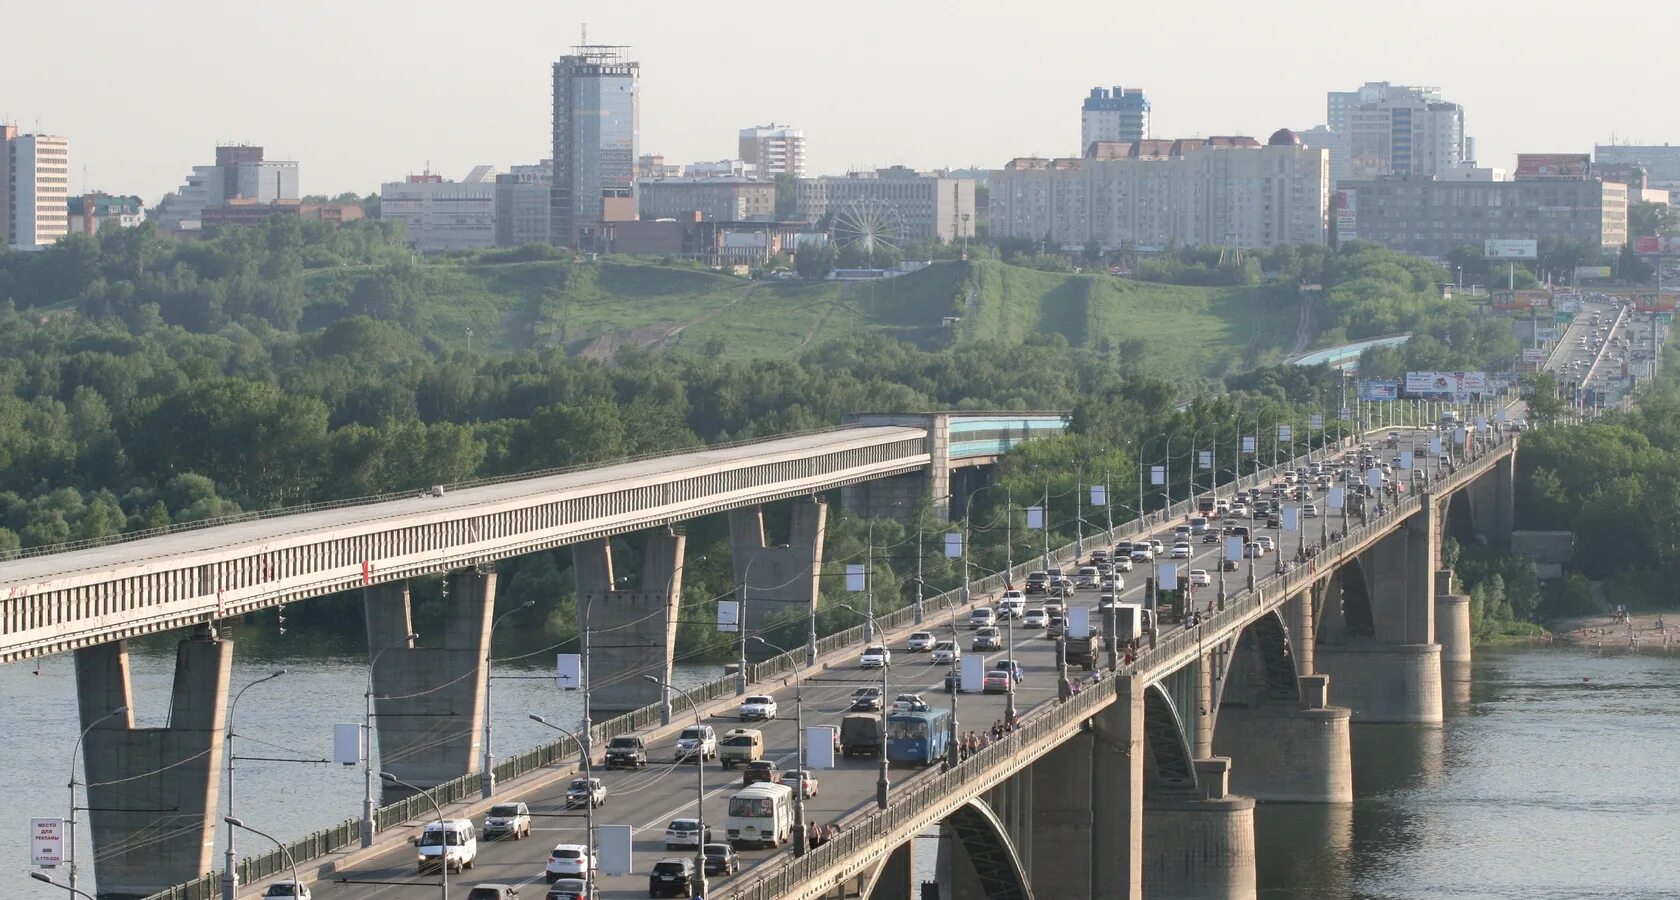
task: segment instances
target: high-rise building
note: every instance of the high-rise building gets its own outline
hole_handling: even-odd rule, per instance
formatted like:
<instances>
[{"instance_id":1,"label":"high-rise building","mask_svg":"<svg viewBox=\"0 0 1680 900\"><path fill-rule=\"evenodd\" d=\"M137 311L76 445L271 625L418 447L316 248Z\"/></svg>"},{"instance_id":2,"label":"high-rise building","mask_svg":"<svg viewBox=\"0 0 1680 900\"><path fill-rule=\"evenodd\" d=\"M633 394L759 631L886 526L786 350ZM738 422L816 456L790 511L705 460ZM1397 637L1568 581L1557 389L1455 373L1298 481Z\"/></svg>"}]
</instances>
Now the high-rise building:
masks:
<instances>
[{"instance_id":1,"label":"high-rise building","mask_svg":"<svg viewBox=\"0 0 1680 900\"><path fill-rule=\"evenodd\" d=\"M38 134L19 134L15 126L0 125L0 244L16 249L32 250L51 245L68 234L68 143L65 138Z\"/></svg>"},{"instance_id":2,"label":"high-rise building","mask_svg":"<svg viewBox=\"0 0 1680 900\"><path fill-rule=\"evenodd\" d=\"M1079 153L1083 156L1094 142L1135 142L1149 138L1150 105L1142 89L1116 86L1111 90L1099 87L1093 88L1083 104L1081 117L1082 135Z\"/></svg>"},{"instance_id":3,"label":"high-rise building","mask_svg":"<svg viewBox=\"0 0 1680 900\"><path fill-rule=\"evenodd\" d=\"M1597 165L1638 166L1645 170L1649 186L1656 188L1669 188L1680 187L1680 145L1632 145L1613 144L1609 145L1595 145L1594 158Z\"/></svg>"},{"instance_id":4,"label":"high-rise building","mask_svg":"<svg viewBox=\"0 0 1680 900\"><path fill-rule=\"evenodd\" d=\"M1095 143L1083 159L1020 158L991 175L988 220L991 236L1046 240L1055 248L1078 249L1094 242L1107 251L1129 246L1141 250L1231 244L1243 248L1263 248L1282 243L1323 243L1327 230L1328 161L1326 151L1307 148L1294 133L1286 129L1274 133L1265 146L1247 136Z\"/></svg>"},{"instance_id":5,"label":"high-rise building","mask_svg":"<svg viewBox=\"0 0 1680 900\"><path fill-rule=\"evenodd\" d=\"M501 247L519 247L535 243L547 243L550 239L550 203L553 167L550 159L537 164L511 166L509 173L496 176L494 212L495 216L495 244Z\"/></svg>"},{"instance_id":6,"label":"high-rise building","mask_svg":"<svg viewBox=\"0 0 1680 900\"><path fill-rule=\"evenodd\" d=\"M380 218L403 223L407 243L419 251L440 251L489 248L496 244L497 221L495 204L498 186L491 166L476 167L462 182L448 181L430 172L409 176L403 181L382 184L380 195Z\"/></svg>"},{"instance_id":7,"label":"high-rise building","mask_svg":"<svg viewBox=\"0 0 1680 900\"><path fill-rule=\"evenodd\" d=\"M868 220L895 239L953 241L972 236L978 223L975 217L975 180L949 177L941 173L921 173L900 165L874 171L799 179L796 185L796 215L807 222L817 222L832 212L837 218Z\"/></svg>"},{"instance_id":8,"label":"high-rise building","mask_svg":"<svg viewBox=\"0 0 1680 900\"><path fill-rule=\"evenodd\" d=\"M805 176L805 139L802 130L772 124L765 126L759 126L743 129L739 132L738 153L741 162L755 166L759 177L773 179L776 175L787 174L799 179Z\"/></svg>"},{"instance_id":9,"label":"high-rise building","mask_svg":"<svg viewBox=\"0 0 1680 900\"><path fill-rule=\"evenodd\" d=\"M1329 177L1332 191L1336 183L1349 177L1349 147L1348 138L1345 132L1339 132L1327 126L1322 125L1296 132L1304 146L1312 150L1329 150Z\"/></svg>"},{"instance_id":10,"label":"high-rise building","mask_svg":"<svg viewBox=\"0 0 1680 900\"><path fill-rule=\"evenodd\" d=\"M183 185L163 200L156 217L160 228L182 231L196 231L203 227L206 209L239 206L242 210L234 217L242 220L250 217L256 205L291 205L300 202L299 164L295 161L264 159L264 147L249 145L222 145L215 149L215 165L195 166Z\"/></svg>"},{"instance_id":11,"label":"high-rise building","mask_svg":"<svg viewBox=\"0 0 1680 900\"><path fill-rule=\"evenodd\" d=\"M653 220L683 217L698 211L702 220L735 222L774 219L776 186L768 181L722 176L649 180L640 184L640 206L642 218Z\"/></svg>"},{"instance_id":12,"label":"high-rise building","mask_svg":"<svg viewBox=\"0 0 1680 900\"><path fill-rule=\"evenodd\" d=\"M1440 176L1469 158L1466 153L1463 107L1443 100L1439 88L1392 85L1387 82L1370 82L1353 92L1329 92L1327 96L1327 124L1330 130L1348 137L1348 179L1372 179L1391 175L1414 176Z\"/></svg>"},{"instance_id":13,"label":"high-rise building","mask_svg":"<svg viewBox=\"0 0 1680 900\"><path fill-rule=\"evenodd\" d=\"M553 106L552 141L554 174L551 195L551 241L557 245L592 250L600 221L635 218L638 132L637 99L639 64L628 58L628 46L580 45L553 64Z\"/></svg>"},{"instance_id":14,"label":"high-rise building","mask_svg":"<svg viewBox=\"0 0 1680 900\"><path fill-rule=\"evenodd\" d=\"M1337 192L1337 241L1363 240L1415 255L1442 258L1465 244L1481 248L1485 241L1499 239L1540 240L1554 238L1594 243L1610 251L1628 240L1628 188L1623 184L1585 177L1545 177L1508 180L1448 180L1419 176L1343 182Z\"/></svg>"}]
</instances>

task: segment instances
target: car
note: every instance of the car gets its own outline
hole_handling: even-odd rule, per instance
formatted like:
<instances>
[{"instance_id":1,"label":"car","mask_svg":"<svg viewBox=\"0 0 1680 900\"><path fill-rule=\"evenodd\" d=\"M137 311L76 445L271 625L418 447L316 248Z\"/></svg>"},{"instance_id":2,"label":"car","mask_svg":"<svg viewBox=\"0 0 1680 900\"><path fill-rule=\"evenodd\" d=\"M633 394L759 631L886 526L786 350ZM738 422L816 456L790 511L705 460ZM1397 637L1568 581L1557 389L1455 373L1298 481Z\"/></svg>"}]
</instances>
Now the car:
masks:
<instances>
[{"instance_id":1,"label":"car","mask_svg":"<svg viewBox=\"0 0 1680 900\"><path fill-rule=\"evenodd\" d=\"M1104 578L1100 584L1099 590L1104 593L1113 593L1117 591L1124 590L1125 584L1123 577L1116 575L1112 575Z\"/></svg>"},{"instance_id":2,"label":"car","mask_svg":"<svg viewBox=\"0 0 1680 900\"><path fill-rule=\"evenodd\" d=\"M882 692L880 686L865 686L854 689L850 699L854 705L861 701L874 703L873 709L879 709L882 701Z\"/></svg>"},{"instance_id":3,"label":"car","mask_svg":"<svg viewBox=\"0 0 1680 900\"><path fill-rule=\"evenodd\" d=\"M1026 601L1025 595L1021 590L1010 589L1004 591L1000 598L1000 602L1005 603L1015 603L1022 606Z\"/></svg>"},{"instance_id":4,"label":"car","mask_svg":"<svg viewBox=\"0 0 1680 900\"><path fill-rule=\"evenodd\" d=\"M944 688L947 693L954 694L959 691L961 684L961 677L959 672L954 668L947 672L944 681Z\"/></svg>"},{"instance_id":5,"label":"car","mask_svg":"<svg viewBox=\"0 0 1680 900\"><path fill-rule=\"evenodd\" d=\"M1066 627L1066 619L1061 615L1051 615L1046 625L1047 637L1054 639L1062 637L1064 635Z\"/></svg>"},{"instance_id":6,"label":"car","mask_svg":"<svg viewBox=\"0 0 1680 900\"><path fill-rule=\"evenodd\" d=\"M1248 506L1244 503L1233 504L1230 514L1231 518L1246 518L1250 517L1250 512Z\"/></svg>"},{"instance_id":7,"label":"car","mask_svg":"<svg viewBox=\"0 0 1680 900\"><path fill-rule=\"evenodd\" d=\"M869 645L860 657L860 668L873 669L890 666L890 652L884 645Z\"/></svg>"},{"instance_id":8,"label":"car","mask_svg":"<svg viewBox=\"0 0 1680 900\"><path fill-rule=\"evenodd\" d=\"M1250 541L1246 547L1246 556L1250 558L1260 558L1264 556L1266 552L1266 548L1256 541Z\"/></svg>"},{"instance_id":9,"label":"car","mask_svg":"<svg viewBox=\"0 0 1680 900\"><path fill-rule=\"evenodd\" d=\"M1209 525L1209 521L1206 517L1198 516L1190 519L1189 524L1191 534L1201 534L1207 532Z\"/></svg>"},{"instance_id":10,"label":"car","mask_svg":"<svg viewBox=\"0 0 1680 900\"><path fill-rule=\"evenodd\" d=\"M605 754L605 767L609 769L622 767L641 768L647 766L646 744L639 735L621 735L610 739Z\"/></svg>"},{"instance_id":11,"label":"car","mask_svg":"<svg viewBox=\"0 0 1680 900\"><path fill-rule=\"evenodd\" d=\"M564 876L586 877L596 861L583 844L559 843L551 850L545 868L545 876L551 883Z\"/></svg>"},{"instance_id":12,"label":"car","mask_svg":"<svg viewBox=\"0 0 1680 900\"><path fill-rule=\"evenodd\" d=\"M570 809L589 805L595 808L603 807L606 797L606 788L600 778L587 779L579 777L572 779L568 786L565 798L565 808Z\"/></svg>"},{"instance_id":13,"label":"car","mask_svg":"<svg viewBox=\"0 0 1680 900\"><path fill-rule=\"evenodd\" d=\"M649 876L649 896L655 898L666 896L681 897L692 897L696 876L693 858L687 857L667 857L656 862Z\"/></svg>"},{"instance_id":14,"label":"car","mask_svg":"<svg viewBox=\"0 0 1680 900\"><path fill-rule=\"evenodd\" d=\"M1165 551L1166 547L1163 541L1159 539L1151 538L1148 543L1153 553L1158 556Z\"/></svg>"},{"instance_id":15,"label":"car","mask_svg":"<svg viewBox=\"0 0 1680 900\"><path fill-rule=\"evenodd\" d=\"M740 860L731 844L725 843L707 843L702 849L705 861L705 874L725 876L734 874L740 870Z\"/></svg>"},{"instance_id":16,"label":"car","mask_svg":"<svg viewBox=\"0 0 1680 900\"><path fill-rule=\"evenodd\" d=\"M931 707L919 694L911 693L900 693L895 698L892 708L892 712L927 712Z\"/></svg>"},{"instance_id":17,"label":"car","mask_svg":"<svg viewBox=\"0 0 1680 900\"><path fill-rule=\"evenodd\" d=\"M687 726L680 733L676 743L675 760L679 762L694 758L701 762L717 758L717 739L714 729L709 725L700 724Z\"/></svg>"},{"instance_id":18,"label":"car","mask_svg":"<svg viewBox=\"0 0 1680 900\"><path fill-rule=\"evenodd\" d=\"M1047 626L1049 617L1046 611L1041 608L1035 608L1027 611L1022 620L1022 626L1030 628L1042 628Z\"/></svg>"},{"instance_id":19,"label":"car","mask_svg":"<svg viewBox=\"0 0 1680 900\"><path fill-rule=\"evenodd\" d=\"M1112 567L1116 572L1128 572L1134 570L1134 563L1129 554L1123 556L1119 556L1114 559Z\"/></svg>"},{"instance_id":20,"label":"car","mask_svg":"<svg viewBox=\"0 0 1680 900\"><path fill-rule=\"evenodd\" d=\"M1220 532L1214 530L1210 530L1203 534L1202 544L1216 544L1220 542L1221 537Z\"/></svg>"},{"instance_id":21,"label":"car","mask_svg":"<svg viewBox=\"0 0 1680 900\"><path fill-rule=\"evenodd\" d=\"M974 634L971 645L971 649L977 651L1002 649L1002 639L999 629L995 627L982 628Z\"/></svg>"},{"instance_id":22,"label":"car","mask_svg":"<svg viewBox=\"0 0 1680 900\"><path fill-rule=\"evenodd\" d=\"M789 770L781 773L778 782L798 791L803 798L808 799L817 796L819 789L819 780L815 773L808 770Z\"/></svg>"},{"instance_id":23,"label":"car","mask_svg":"<svg viewBox=\"0 0 1680 900\"><path fill-rule=\"evenodd\" d=\"M747 763L743 770L742 781L743 786L761 782L775 782L779 781L780 772L776 761L762 759Z\"/></svg>"},{"instance_id":24,"label":"car","mask_svg":"<svg viewBox=\"0 0 1680 900\"><path fill-rule=\"evenodd\" d=\"M585 879L577 878L561 878L551 882L544 900L598 900L599 895L597 891L590 890Z\"/></svg>"},{"instance_id":25,"label":"car","mask_svg":"<svg viewBox=\"0 0 1680 900\"><path fill-rule=\"evenodd\" d=\"M517 900L519 893L517 886L498 883L482 883L475 886L469 891L466 900Z\"/></svg>"},{"instance_id":26,"label":"car","mask_svg":"<svg viewBox=\"0 0 1680 900\"><path fill-rule=\"evenodd\" d=\"M982 607L971 611L969 618L969 628L976 629L993 626L997 623L998 617L993 609Z\"/></svg>"},{"instance_id":27,"label":"car","mask_svg":"<svg viewBox=\"0 0 1680 900\"><path fill-rule=\"evenodd\" d=\"M1173 533L1176 540L1180 540L1187 539L1193 533L1190 525L1186 524L1182 524L1177 526L1173 529Z\"/></svg>"},{"instance_id":28,"label":"car","mask_svg":"<svg viewBox=\"0 0 1680 900\"><path fill-rule=\"evenodd\" d=\"M1066 576L1058 575L1051 578L1047 593L1053 596L1070 596L1077 588L1074 580Z\"/></svg>"},{"instance_id":29,"label":"car","mask_svg":"<svg viewBox=\"0 0 1680 900\"><path fill-rule=\"evenodd\" d=\"M930 662L934 664L943 664L948 665L959 661L961 657L961 650L954 640L941 640L936 642L930 654Z\"/></svg>"},{"instance_id":30,"label":"car","mask_svg":"<svg viewBox=\"0 0 1680 900\"><path fill-rule=\"evenodd\" d=\"M1220 564L1221 570L1232 572L1238 571L1240 563L1238 559L1223 559Z\"/></svg>"},{"instance_id":31,"label":"car","mask_svg":"<svg viewBox=\"0 0 1680 900\"><path fill-rule=\"evenodd\" d=\"M290 898L290 900L312 900L312 895L309 888L294 881L287 880L271 883L263 894L263 898Z\"/></svg>"},{"instance_id":32,"label":"car","mask_svg":"<svg viewBox=\"0 0 1680 900\"><path fill-rule=\"evenodd\" d=\"M1010 672L1003 669L993 669L985 673L981 692L988 694L997 693L1007 693L1010 688Z\"/></svg>"},{"instance_id":33,"label":"car","mask_svg":"<svg viewBox=\"0 0 1680 900\"><path fill-rule=\"evenodd\" d=\"M1203 586L1207 586L1211 584L1211 578L1207 570L1203 569L1190 569L1188 576L1189 583L1193 585Z\"/></svg>"},{"instance_id":34,"label":"car","mask_svg":"<svg viewBox=\"0 0 1680 900\"><path fill-rule=\"evenodd\" d=\"M516 841L531 834L532 825L528 806L524 803L499 803L492 806L485 816L482 833L486 839L504 837L510 837Z\"/></svg>"},{"instance_id":35,"label":"car","mask_svg":"<svg viewBox=\"0 0 1680 900\"><path fill-rule=\"evenodd\" d=\"M1319 516L1319 512L1315 504L1308 503L1301 506L1301 515L1306 518L1315 518Z\"/></svg>"},{"instance_id":36,"label":"car","mask_svg":"<svg viewBox=\"0 0 1680 900\"><path fill-rule=\"evenodd\" d=\"M923 652L930 651L934 644L934 638L930 631L913 632L907 640L905 649L909 652Z\"/></svg>"},{"instance_id":37,"label":"car","mask_svg":"<svg viewBox=\"0 0 1680 900\"><path fill-rule=\"evenodd\" d=\"M738 706L738 717L739 721L763 720L767 721L777 718L778 710L778 703L773 697L766 695L747 695Z\"/></svg>"},{"instance_id":38,"label":"car","mask_svg":"<svg viewBox=\"0 0 1680 900\"><path fill-rule=\"evenodd\" d=\"M1080 568L1077 572L1074 580L1076 589L1095 589L1100 585L1101 574L1096 566L1086 566Z\"/></svg>"},{"instance_id":39,"label":"car","mask_svg":"<svg viewBox=\"0 0 1680 900\"><path fill-rule=\"evenodd\" d=\"M1276 552L1277 548L1275 540L1270 535L1263 535L1255 538L1256 541L1264 547L1267 552Z\"/></svg>"},{"instance_id":40,"label":"car","mask_svg":"<svg viewBox=\"0 0 1680 900\"><path fill-rule=\"evenodd\" d=\"M712 831L708 826L702 830L701 824L697 819L684 817L673 819L666 829L664 841L666 850L673 850L683 848L694 848L712 841Z\"/></svg>"},{"instance_id":41,"label":"car","mask_svg":"<svg viewBox=\"0 0 1680 900\"><path fill-rule=\"evenodd\" d=\"M1135 545L1130 554L1130 558L1134 564L1140 562L1151 562L1154 558L1154 551L1147 545L1139 544L1141 545Z\"/></svg>"},{"instance_id":42,"label":"car","mask_svg":"<svg viewBox=\"0 0 1680 900\"><path fill-rule=\"evenodd\" d=\"M1180 542L1174 544L1171 551L1171 559L1188 559L1192 557L1193 553L1191 544L1187 542Z\"/></svg>"},{"instance_id":43,"label":"car","mask_svg":"<svg viewBox=\"0 0 1680 900\"><path fill-rule=\"evenodd\" d=\"M1037 593L1045 593L1048 589L1050 577L1049 573L1041 571L1028 572L1024 587L1024 594L1029 595Z\"/></svg>"}]
</instances>

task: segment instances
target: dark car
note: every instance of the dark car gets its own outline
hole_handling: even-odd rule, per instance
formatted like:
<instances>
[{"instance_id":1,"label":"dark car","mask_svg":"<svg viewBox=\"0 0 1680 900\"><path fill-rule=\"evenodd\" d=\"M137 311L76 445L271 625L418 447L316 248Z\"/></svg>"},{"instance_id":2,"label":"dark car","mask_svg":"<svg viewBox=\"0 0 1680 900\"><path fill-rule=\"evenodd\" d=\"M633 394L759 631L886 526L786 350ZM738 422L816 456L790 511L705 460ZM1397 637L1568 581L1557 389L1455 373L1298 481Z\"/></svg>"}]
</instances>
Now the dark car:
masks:
<instances>
[{"instance_id":1,"label":"dark car","mask_svg":"<svg viewBox=\"0 0 1680 900\"><path fill-rule=\"evenodd\" d=\"M641 768L647 766L647 756L645 743L640 736L622 735L611 739L605 753L605 766L609 769L621 767Z\"/></svg>"},{"instance_id":2,"label":"dark car","mask_svg":"<svg viewBox=\"0 0 1680 900\"><path fill-rule=\"evenodd\" d=\"M882 708L882 700L880 694L864 694L856 697L849 708L853 712L879 712Z\"/></svg>"},{"instance_id":3,"label":"dark car","mask_svg":"<svg viewBox=\"0 0 1680 900\"><path fill-rule=\"evenodd\" d=\"M945 677L944 684L945 690L949 693L957 693L961 684L961 679L960 674L954 670L947 673Z\"/></svg>"},{"instance_id":4,"label":"dark car","mask_svg":"<svg viewBox=\"0 0 1680 900\"><path fill-rule=\"evenodd\" d=\"M757 760L747 764L743 772L742 782L744 786L759 782L775 782L778 771L778 765L772 760Z\"/></svg>"},{"instance_id":5,"label":"dark car","mask_svg":"<svg viewBox=\"0 0 1680 900\"><path fill-rule=\"evenodd\" d=\"M695 878L695 868L692 858L668 857L657 861L649 875L649 896L655 898L665 896L686 897L691 895Z\"/></svg>"},{"instance_id":6,"label":"dark car","mask_svg":"<svg viewBox=\"0 0 1680 900\"><path fill-rule=\"evenodd\" d=\"M519 893L517 887L503 884L482 884L473 888L467 896L467 900L517 900Z\"/></svg>"},{"instance_id":7,"label":"dark car","mask_svg":"<svg viewBox=\"0 0 1680 900\"><path fill-rule=\"evenodd\" d=\"M704 845L703 852L705 859L705 875L733 875L739 870L739 859L731 845L726 843L709 843Z\"/></svg>"}]
</instances>

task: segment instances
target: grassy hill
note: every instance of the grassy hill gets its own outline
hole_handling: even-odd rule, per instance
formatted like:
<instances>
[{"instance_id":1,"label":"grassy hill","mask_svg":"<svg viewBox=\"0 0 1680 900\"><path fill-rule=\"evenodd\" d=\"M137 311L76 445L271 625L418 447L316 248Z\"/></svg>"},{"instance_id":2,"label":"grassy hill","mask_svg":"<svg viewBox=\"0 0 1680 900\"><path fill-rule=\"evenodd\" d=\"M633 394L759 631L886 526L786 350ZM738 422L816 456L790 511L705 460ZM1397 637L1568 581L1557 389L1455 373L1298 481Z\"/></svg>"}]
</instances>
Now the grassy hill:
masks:
<instances>
[{"instance_id":1,"label":"grassy hill","mask_svg":"<svg viewBox=\"0 0 1680 900\"><path fill-rule=\"evenodd\" d=\"M608 357L625 344L676 353L710 354L736 358L795 358L808 348L857 330L882 332L927 348L984 340L1016 343L1037 332L1057 332L1079 347L1147 347L1148 366L1165 374L1188 372L1215 375L1272 360L1296 327L1294 310L1263 311L1256 292L1238 288L1194 288L1135 283L1107 276L1050 273L992 262L943 263L894 280L865 283L754 282L701 269L614 258L585 266L553 261L504 263L446 261L420 266L415 273L423 331L444 346L465 346L470 328L475 349L488 351L564 345L568 353ZM329 320L374 272L341 268L311 274L309 320Z\"/></svg>"}]
</instances>

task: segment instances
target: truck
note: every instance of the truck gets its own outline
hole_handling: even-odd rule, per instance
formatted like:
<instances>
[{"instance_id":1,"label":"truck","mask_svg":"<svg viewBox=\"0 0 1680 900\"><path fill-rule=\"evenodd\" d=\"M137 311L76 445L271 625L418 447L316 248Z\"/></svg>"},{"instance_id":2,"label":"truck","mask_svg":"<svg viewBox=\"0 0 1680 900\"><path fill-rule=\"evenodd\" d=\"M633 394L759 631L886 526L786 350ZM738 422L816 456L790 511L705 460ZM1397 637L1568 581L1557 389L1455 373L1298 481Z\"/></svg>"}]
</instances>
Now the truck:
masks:
<instances>
[{"instance_id":1,"label":"truck","mask_svg":"<svg viewBox=\"0 0 1680 900\"><path fill-rule=\"evenodd\" d=\"M1144 633L1144 609L1141 604L1129 603L1119 603L1114 606L1113 612L1115 621L1114 638L1118 644L1140 639ZM1071 663L1071 647L1069 659Z\"/></svg>"},{"instance_id":2,"label":"truck","mask_svg":"<svg viewBox=\"0 0 1680 900\"><path fill-rule=\"evenodd\" d=\"M842 720L840 731L842 756L849 759L855 756L880 756L883 751L884 738L881 719L876 716L864 714L846 715Z\"/></svg>"},{"instance_id":3,"label":"truck","mask_svg":"<svg viewBox=\"0 0 1680 900\"><path fill-rule=\"evenodd\" d=\"M1064 640L1064 657L1068 666L1079 665L1087 671L1092 671L1097 667L1099 656L1105 652L1106 646L1102 635L1093 632L1082 638L1069 637Z\"/></svg>"}]
</instances>

